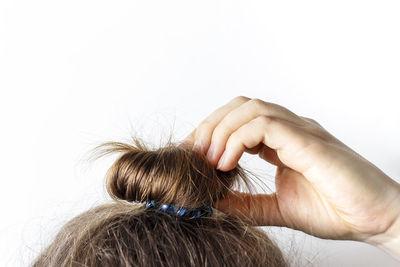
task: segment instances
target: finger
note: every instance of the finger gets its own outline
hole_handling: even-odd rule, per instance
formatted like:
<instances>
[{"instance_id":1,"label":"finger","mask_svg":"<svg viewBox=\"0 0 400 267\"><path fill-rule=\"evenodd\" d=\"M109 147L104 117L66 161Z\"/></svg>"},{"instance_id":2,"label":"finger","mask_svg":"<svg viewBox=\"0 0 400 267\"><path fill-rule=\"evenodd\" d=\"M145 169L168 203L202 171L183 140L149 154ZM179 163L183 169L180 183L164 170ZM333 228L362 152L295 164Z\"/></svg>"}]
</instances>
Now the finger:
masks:
<instances>
[{"instance_id":1,"label":"finger","mask_svg":"<svg viewBox=\"0 0 400 267\"><path fill-rule=\"evenodd\" d=\"M207 157L211 164L216 165L223 152L226 142L231 134L241 126L255 118L262 115L277 118L291 122L298 125L303 125L307 123L294 113L283 107L276 104L270 103L257 99L251 99L237 108L228 113L223 119L215 128L213 131L211 139L211 144L207 153Z\"/></svg>"},{"instance_id":2,"label":"finger","mask_svg":"<svg viewBox=\"0 0 400 267\"><path fill-rule=\"evenodd\" d=\"M272 157L276 158L279 162L280 162L275 150L271 149L270 148L265 146L265 145L261 143L257 146L252 148L246 148L245 151L246 152L250 154L260 154L260 157L264 159L268 161ZM197 129L194 129L181 143L181 145L189 146L192 147L195 140L195 134ZM313 119L306 117L300 116L302 119L310 123L312 123L316 125L321 126L318 122ZM276 160L273 161L275 162L269 162L275 165L279 165L280 164L275 164ZM266 158L263 158L262 154L263 155L266 155Z\"/></svg>"},{"instance_id":3,"label":"finger","mask_svg":"<svg viewBox=\"0 0 400 267\"><path fill-rule=\"evenodd\" d=\"M265 138L266 129L273 119L265 116L260 116L256 118L245 124L235 131L229 138L225 147L225 150L218 163L217 166L218 169L225 171L232 169L236 166L239 160L246 149L256 149L259 148L258 154L263 158L270 159L272 154L273 157L277 154L273 149L269 148L269 150L263 150L263 146L267 147L264 142ZM280 161L277 155L274 159L275 164L279 160L279 165L283 165ZM274 152L273 154L271 151L272 149ZM256 152L255 150L252 152Z\"/></svg>"},{"instance_id":4,"label":"finger","mask_svg":"<svg viewBox=\"0 0 400 267\"><path fill-rule=\"evenodd\" d=\"M248 193L244 193L236 191L232 191L227 194L227 197L215 203L215 208L223 212L229 216L237 218L256 226L285 226L285 223L281 215L277 199L275 193L271 194L257 194L253 195Z\"/></svg>"},{"instance_id":5,"label":"finger","mask_svg":"<svg viewBox=\"0 0 400 267\"><path fill-rule=\"evenodd\" d=\"M228 103L221 107L216 110L204 119L192 133L190 138L194 141L193 149L201 152L206 153L211 142L211 137L214 129L223 118L232 110L236 108L246 102L250 100L250 98L242 96L238 96L233 99Z\"/></svg>"},{"instance_id":6,"label":"finger","mask_svg":"<svg viewBox=\"0 0 400 267\"><path fill-rule=\"evenodd\" d=\"M256 146L251 148L247 148L246 146L245 151L246 152L250 154L258 154L261 150L262 148L263 150L263 146L265 146L264 144L260 143L260 144Z\"/></svg>"},{"instance_id":7,"label":"finger","mask_svg":"<svg viewBox=\"0 0 400 267\"><path fill-rule=\"evenodd\" d=\"M217 168L223 171L227 171L233 169L237 164L242 155L247 148L252 148L257 146L261 143L273 150L277 151L274 154L268 149L260 151L259 156L270 162L275 160L275 165L280 166L286 166L300 172L308 167L309 162L303 158L300 159L296 157L296 153L309 145L309 142L313 141L311 136L307 135L302 128L280 119L263 116L259 116L248 123L242 126L229 136L225 149L218 163ZM276 159L272 158L276 155Z\"/></svg>"},{"instance_id":8,"label":"finger","mask_svg":"<svg viewBox=\"0 0 400 267\"><path fill-rule=\"evenodd\" d=\"M261 158L274 165L283 167L285 166L280 160L275 150L272 149L268 147L262 143L260 143L256 146L251 148L246 147L244 151L247 153L252 154L258 154L260 158ZM193 144L195 130L193 130L181 143L179 146L186 146L184 147L192 148Z\"/></svg>"},{"instance_id":9,"label":"finger","mask_svg":"<svg viewBox=\"0 0 400 267\"><path fill-rule=\"evenodd\" d=\"M280 161L276 151L268 147L262 143L260 143L256 146L251 148L246 147L244 151L245 152L251 154L258 154L260 158L261 158L274 165L279 166L285 167L285 165Z\"/></svg>"}]
</instances>

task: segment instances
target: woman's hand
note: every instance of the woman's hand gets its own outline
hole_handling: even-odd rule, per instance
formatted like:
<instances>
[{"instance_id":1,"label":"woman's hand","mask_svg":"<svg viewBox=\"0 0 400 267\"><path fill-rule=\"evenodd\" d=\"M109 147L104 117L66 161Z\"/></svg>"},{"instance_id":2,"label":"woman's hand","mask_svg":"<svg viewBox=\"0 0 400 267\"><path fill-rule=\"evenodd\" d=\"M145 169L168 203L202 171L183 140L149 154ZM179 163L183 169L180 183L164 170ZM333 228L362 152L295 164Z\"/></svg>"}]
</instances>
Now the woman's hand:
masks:
<instances>
[{"instance_id":1,"label":"woman's hand","mask_svg":"<svg viewBox=\"0 0 400 267\"><path fill-rule=\"evenodd\" d=\"M210 115L185 139L186 143L193 144L193 148L206 154L211 164L224 172L234 168L244 152L258 155L263 159L277 166L276 177L276 192L270 195L253 195L236 192L230 194L215 206L227 214L251 220L254 225L269 225L284 226L300 230L320 238L360 240L381 247L400 259L400 185L375 166L333 136L314 120L299 116L279 105L245 97L236 97L227 104L219 108Z\"/></svg>"}]
</instances>

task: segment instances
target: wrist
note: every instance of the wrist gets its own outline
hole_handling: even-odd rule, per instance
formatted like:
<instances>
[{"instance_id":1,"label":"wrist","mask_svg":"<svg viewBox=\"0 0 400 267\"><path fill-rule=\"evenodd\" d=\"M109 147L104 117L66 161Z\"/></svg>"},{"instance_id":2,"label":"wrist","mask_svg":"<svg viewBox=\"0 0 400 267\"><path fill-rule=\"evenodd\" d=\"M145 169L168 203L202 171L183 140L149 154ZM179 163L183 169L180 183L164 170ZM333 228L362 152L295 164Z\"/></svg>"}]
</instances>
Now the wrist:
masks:
<instances>
[{"instance_id":1,"label":"wrist","mask_svg":"<svg viewBox=\"0 0 400 267\"><path fill-rule=\"evenodd\" d=\"M389 232L375 237L374 239L366 243L369 243L385 251L391 255L398 260L400 260L400 218L397 222L396 229L391 229L393 230Z\"/></svg>"},{"instance_id":2,"label":"wrist","mask_svg":"<svg viewBox=\"0 0 400 267\"><path fill-rule=\"evenodd\" d=\"M389 228L383 232L370 237L365 242L369 244L373 245L383 250L391 255L398 260L400 260L400 185L398 184L397 188L399 188L398 195L399 197L395 199L397 203L393 203L395 210L397 210L396 216L393 218Z\"/></svg>"}]
</instances>

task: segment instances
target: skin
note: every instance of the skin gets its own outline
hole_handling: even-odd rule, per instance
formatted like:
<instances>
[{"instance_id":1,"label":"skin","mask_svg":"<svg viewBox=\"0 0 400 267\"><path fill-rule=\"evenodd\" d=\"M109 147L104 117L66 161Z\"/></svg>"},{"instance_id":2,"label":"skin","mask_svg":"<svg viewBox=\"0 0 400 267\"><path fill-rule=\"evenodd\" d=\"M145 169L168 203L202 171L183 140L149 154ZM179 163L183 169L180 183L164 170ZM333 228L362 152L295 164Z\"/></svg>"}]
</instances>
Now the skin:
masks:
<instances>
[{"instance_id":1,"label":"skin","mask_svg":"<svg viewBox=\"0 0 400 267\"><path fill-rule=\"evenodd\" d=\"M332 135L313 119L299 116L282 106L257 99L239 96L217 109L202 121L183 142L206 155L211 164L222 171L228 171L235 167L244 152L255 154L266 161L277 166L275 181L277 191L272 194L251 194L231 191L226 198L215 204L216 208L228 214L248 221L254 225L289 227L321 238L354 240L361 241L380 247L400 260L400 185L371 163L351 149Z\"/></svg>"}]
</instances>

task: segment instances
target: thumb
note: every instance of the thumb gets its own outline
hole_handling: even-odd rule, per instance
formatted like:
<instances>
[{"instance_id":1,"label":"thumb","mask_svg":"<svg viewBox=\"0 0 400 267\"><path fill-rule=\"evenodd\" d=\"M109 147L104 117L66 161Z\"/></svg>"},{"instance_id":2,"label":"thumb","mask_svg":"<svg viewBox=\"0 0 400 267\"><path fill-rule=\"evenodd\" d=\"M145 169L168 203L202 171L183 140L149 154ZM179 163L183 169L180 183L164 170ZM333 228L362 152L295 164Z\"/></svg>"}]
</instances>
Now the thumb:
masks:
<instances>
[{"instance_id":1,"label":"thumb","mask_svg":"<svg viewBox=\"0 0 400 267\"><path fill-rule=\"evenodd\" d=\"M245 222L255 226L285 226L284 220L283 220L279 209L279 205L275 193L271 194L251 194L231 190L225 198L215 203L215 208L223 212L229 216L245 221Z\"/></svg>"}]
</instances>

